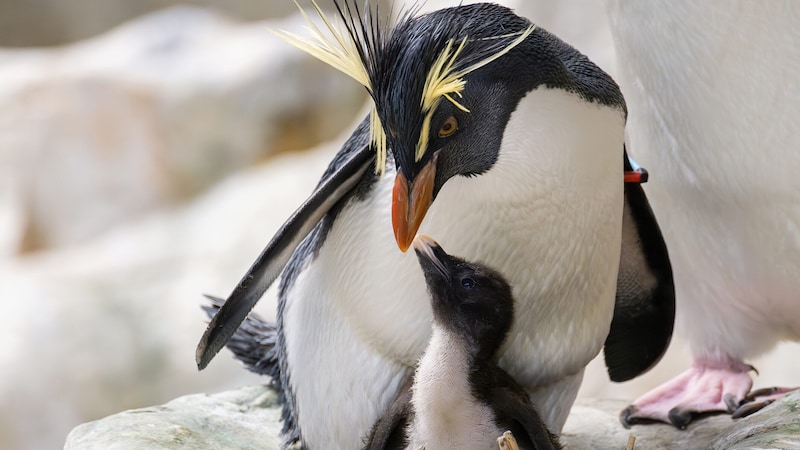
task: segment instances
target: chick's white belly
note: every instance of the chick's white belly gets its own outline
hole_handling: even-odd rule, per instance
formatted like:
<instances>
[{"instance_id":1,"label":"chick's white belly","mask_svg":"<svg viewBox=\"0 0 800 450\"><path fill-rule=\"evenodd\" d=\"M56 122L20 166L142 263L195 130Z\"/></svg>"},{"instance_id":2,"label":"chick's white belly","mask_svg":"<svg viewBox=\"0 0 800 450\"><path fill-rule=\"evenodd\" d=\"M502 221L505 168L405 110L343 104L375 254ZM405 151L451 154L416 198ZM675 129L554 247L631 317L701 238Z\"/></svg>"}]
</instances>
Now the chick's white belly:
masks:
<instances>
[{"instance_id":1,"label":"chick's white belly","mask_svg":"<svg viewBox=\"0 0 800 450\"><path fill-rule=\"evenodd\" d=\"M469 354L462 336L455 334L443 328L439 327L434 329L431 341L417 368L412 389L413 421L407 429L408 449L415 450L420 448L435 449L491 450L497 449L497 439L505 431L498 428L495 415L490 406L482 403L473 397L469 380L471 371Z\"/></svg>"}]
</instances>

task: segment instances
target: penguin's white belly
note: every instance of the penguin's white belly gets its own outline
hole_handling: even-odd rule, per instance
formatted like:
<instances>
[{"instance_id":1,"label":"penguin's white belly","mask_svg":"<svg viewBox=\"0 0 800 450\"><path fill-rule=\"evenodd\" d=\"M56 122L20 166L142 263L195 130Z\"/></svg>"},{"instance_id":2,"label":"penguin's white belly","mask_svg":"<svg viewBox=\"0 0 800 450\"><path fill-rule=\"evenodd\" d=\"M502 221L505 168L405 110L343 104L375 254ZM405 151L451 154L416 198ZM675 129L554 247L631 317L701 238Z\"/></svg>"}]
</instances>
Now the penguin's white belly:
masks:
<instances>
[{"instance_id":1,"label":"penguin's white belly","mask_svg":"<svg viewBox=\"0 0 800 450\"><path fill-rule=\"evenodd\" d=\"M723 353L744 359L766 351L779 339L800 339L800 109L800 30L800 5L789 2L719 2L644 2L611 4L612 21L621 63L621 83L631 112L628 134L632 152L653 174L646 189L670 250L675 279L678 327L687 334L698 355ZM659 23L680 22L680 31L667 35L647 17L658 17Z\"/></svg>"},{"instance_id":2,"label":"penguin's white belly","mask_svg":"<svg viewBox=\"0 0 800 450\"><path fill-rule=\"evenodd\" d=\"M797 292L800 287L800 219L797 208L800 203L799 197L795 204L772 208L754 204L744 212L735 206L726 211L711 212L701 208L687 207L683 212L683 220L671 221L668 237L674 237L670 248L675 268L676 281L684 282L678 290L680 326L687 331L695 349L711 355L721 352L738 358L750 358L768 350L780 339L800 339L800 299Z\"/></svg>"},{"instance_id":3,"label":"penguin's white belly","mask_svg":"<svg viewBox=\"0 0 800 450\"><path fill-rule=\"evenodd\" d=\"M456 177L448 181L431 207L420 231L435 238L448 253L486 264L502 272L512 285L517 303L515 321L500 363L521 385L532 388L549 384L579 372L599 351L608 332L612 316L621 238L622 192L621 162L624 119L619 111L575 100L574 96L560 91L539 89L528 95L511 118L497 164L487 173L471 178ZM317 256L294 282L284 314L286 344L291 380L302 435L310 448L357 448L375 420L385 411L401 384L426 347L430 338L430 299L414 252L402 253L396 247L390 220L393 171L388 171L368 200L354 201L340 213ZM540 404L543 417L552 430L559 431L575 393L564 396L569 404Z\"/></svg>"}]
</instances>

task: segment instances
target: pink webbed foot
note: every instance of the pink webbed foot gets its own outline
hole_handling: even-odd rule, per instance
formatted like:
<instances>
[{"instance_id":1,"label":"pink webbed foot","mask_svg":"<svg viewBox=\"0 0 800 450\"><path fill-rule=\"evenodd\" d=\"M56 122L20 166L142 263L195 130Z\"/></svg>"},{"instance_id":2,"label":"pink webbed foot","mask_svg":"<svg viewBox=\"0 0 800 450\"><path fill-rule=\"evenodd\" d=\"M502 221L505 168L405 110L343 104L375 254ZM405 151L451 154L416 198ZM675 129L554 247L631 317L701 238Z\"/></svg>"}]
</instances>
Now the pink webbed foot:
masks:
<instances>
[{"instance_id":1,"label":"pink webbed foot","mask_svg":"<svg viewBox=\"0 0 800 450\"><path fill-rule=\"evenodd\" d=\"M746 395L742 400L735 404L736 407L731 416L735 419L748 416L760 410L783 396L787 393L800 389L800 387L786 388L788 387L773 387L769 388L764 388L755 390ZM732 403L735 400L731 399Z\"/></svg>"},{"instance_id":2,"label":"pink webbed foot","mask_svg":"<svg viewBox=\"0 0 800 450\"><path fill-rule=\"evenodd\" d=\"M696 360L692 367L678 376L647 393L621 412L620 419L624 427L644 422L657 421L668 423L684 430L696 415L724 412L733 413L743 402L752 386L752 381L748 372L755 369L751 366L738 361L711 362L706 360Z\"/></svg>"}]
</instances>

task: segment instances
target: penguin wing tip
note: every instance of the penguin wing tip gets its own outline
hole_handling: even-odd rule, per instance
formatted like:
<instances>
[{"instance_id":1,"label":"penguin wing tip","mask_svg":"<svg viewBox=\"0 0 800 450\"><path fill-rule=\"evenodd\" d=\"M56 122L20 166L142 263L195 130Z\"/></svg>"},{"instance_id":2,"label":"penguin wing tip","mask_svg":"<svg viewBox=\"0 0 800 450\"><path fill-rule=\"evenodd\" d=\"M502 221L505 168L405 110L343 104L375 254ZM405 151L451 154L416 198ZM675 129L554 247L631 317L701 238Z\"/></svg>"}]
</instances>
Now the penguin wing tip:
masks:
<instances>
[{"instance_id":1,"label":"penguin wing tip","mask_svg":"<svg viewBox=\"0 0 800 450\"><path fill-rule=\"evenodd\" d=\"M198 371L201 371L205 369L210 361L205 357L205 346L203 346L201 342L198 346L195 357L195 361L197 366Z\"/></svg>"},{"instance_id":2,"label":"penguin wing tip","mask_svg":"<svg viewBox=\"0 0 800 450\"><path fill-rule=\"evenodd\" d=\"M198 345L195 356L195 361L200 372L207 367L217 354L221 346L213 345L213 340L209 339L204 335L199 344Z\"/></svg>"},{"instance_id":3,"label":"penguin wing tip","mask_svg":"<svg viewBox=\"0 0 800 450\"><path fill-rule=\"evenodd\" d=\"M231 330L229 326L220 325L221 317L218 311L212 318L198 344L196 351L195 357L199 370L205 369L211 361L226 344L235 330Z\"/></svg>"},{"instance_id":4,"label":"penguin wing tip","mask_svg":"<svg viewBox=\"0 0 800 450\"><path fill-rule=\"evenodd\" d=\"M209 317L211 321L198 344L195 355L195 361L200 372L205 369L219 350L215 351L213 343L217 338L213 331L216 327L214 319L225 302L222 298L203 293L203 296L210 301L211 305L200 305Z\"/></svg>"},{"instance_id":5,"label":"penguin wing tip","mask_svg":"<svg viewBox=\"0 0 800 450\"><path fill-rule=\"evenodd\" d=\"M195 353L195 359L199 370L205 369L221 347L215 344L219 339L218 325L217 324L218 314L214 314L198 343ZM213 315L209 311L209 316ZM214 308L212 305L210 308Z\"/></svg>"}]
</instances>

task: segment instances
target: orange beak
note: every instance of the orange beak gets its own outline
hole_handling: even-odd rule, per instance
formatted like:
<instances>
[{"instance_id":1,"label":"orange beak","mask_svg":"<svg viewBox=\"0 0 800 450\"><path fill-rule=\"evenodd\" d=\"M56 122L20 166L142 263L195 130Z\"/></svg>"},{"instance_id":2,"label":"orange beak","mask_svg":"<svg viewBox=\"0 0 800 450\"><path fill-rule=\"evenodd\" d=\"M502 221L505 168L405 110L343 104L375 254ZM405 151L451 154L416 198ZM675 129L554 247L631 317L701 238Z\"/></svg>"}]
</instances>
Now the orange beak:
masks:
<instances>
[{"instance_id":1,"label":"orange beak","mask_svg":"<svg viewBox=\"0 0 800 450\"><path fill-rule=\"evenodd\" d=\"M418 230L431 204L436 170L436 154L432 159L424 166L412 184L410 195L408 182L402 171L398 171L393 189L392 206L392 222L396 241L401 251L405 253L411 245Z\"/></svg>"}]
</instances>

